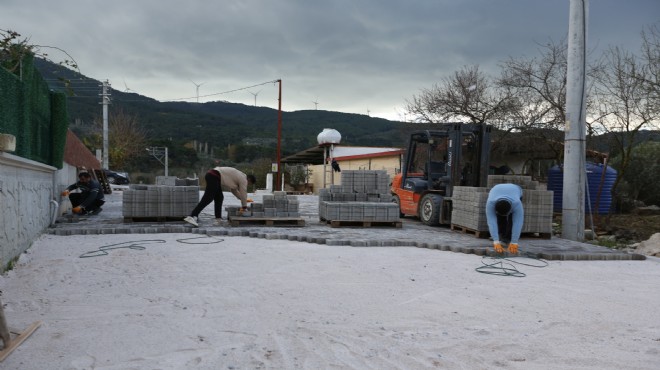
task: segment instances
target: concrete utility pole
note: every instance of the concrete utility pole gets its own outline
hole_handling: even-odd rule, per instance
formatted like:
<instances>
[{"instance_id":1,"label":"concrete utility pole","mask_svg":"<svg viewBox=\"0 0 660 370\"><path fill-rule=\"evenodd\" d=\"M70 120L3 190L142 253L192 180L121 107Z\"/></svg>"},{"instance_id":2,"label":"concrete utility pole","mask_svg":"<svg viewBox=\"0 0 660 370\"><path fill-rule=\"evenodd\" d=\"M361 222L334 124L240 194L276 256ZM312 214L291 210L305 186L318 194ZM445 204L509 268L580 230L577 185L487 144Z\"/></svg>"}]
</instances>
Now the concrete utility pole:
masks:
<instances>
[{"instance_id":1,"label":"concrete utility pole","mask_svg":"<svg viewBox=\"0 0 660 370\"><path fill-rule=\"evenodd\" d=\"M102 95L101 93L102 100L101 104L103 105L103 151L102 158L103 156L102 165L103 169L109 169L109 159L108 120L108 106L110 103L110 95L108 91L110 85L108 80L102 81Z\"/></svg>"},{"instance_id":2,"label":"concrete utility pole","mask_svg":"<svg viewBox=\"0 0 660 370\"><path fill-rule=\"evenodd\" d=\"M570 0L567 65L566 117L565 128L564 167L562 209L562 237L579 242L584 240L586 167L585 163L586 147L585 143L586 137L585 131L586 99L586 55L588 8L588 0Z\"/></svg>"}]
</instances>

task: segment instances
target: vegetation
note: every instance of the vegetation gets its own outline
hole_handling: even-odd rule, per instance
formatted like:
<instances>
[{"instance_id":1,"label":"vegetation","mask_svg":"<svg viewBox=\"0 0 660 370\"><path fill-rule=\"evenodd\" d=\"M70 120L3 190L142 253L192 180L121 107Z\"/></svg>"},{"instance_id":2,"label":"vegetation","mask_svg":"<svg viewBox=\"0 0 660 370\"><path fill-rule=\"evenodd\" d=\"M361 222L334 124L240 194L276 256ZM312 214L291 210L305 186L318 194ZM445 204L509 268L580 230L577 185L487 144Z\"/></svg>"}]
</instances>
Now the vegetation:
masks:
<instances>
[{"instance_id":1,"label":"vegetation","mask_svg":"<svg viewBox=\"0 0 660 370\"><path fill-rule=\"evenodd\" d=\"M491 78L482 73L477 66L466 66L441 83L421 92L407 103L407 109L418 122L432 123L451 121L494 124L498 129L495 133L496 145L506 142L505 136L516 131L534 141L538 149L551 149L556 155L556 162L563 163L563 129L566 121L567 43L563 41L558 43L551 42L541 46L540 56L530 58L512 58L502 63L502 72L499 78ZM604 134L609 140L605 148L599 147L604 152L620 158L614 165L618 172L614 187L614 192L630 170L634 147L646 130L657 130L660 126L660 23L642 30L642 47L638 55L618 47L609 48L588 70L590 85L588 89L587 115L588 149L596 149L595 144L604 142L597 137Z\"/></svg>"}]
</instances>

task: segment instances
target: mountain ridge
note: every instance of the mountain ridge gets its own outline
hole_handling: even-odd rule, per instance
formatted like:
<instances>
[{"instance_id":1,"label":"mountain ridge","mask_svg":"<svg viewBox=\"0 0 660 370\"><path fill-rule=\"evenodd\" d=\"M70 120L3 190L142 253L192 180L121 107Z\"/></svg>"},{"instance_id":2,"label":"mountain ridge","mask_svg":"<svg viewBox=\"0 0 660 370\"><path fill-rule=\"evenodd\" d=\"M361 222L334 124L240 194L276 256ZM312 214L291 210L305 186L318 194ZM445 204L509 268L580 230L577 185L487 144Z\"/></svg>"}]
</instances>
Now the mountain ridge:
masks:
<instances>
[{"instance_id":1,"label":"mountain ridge","mask_svg":"<svg viewBox=\"0 0 660 370\"><path fill-rule=\"evenodd\" d=\"M210 146L222 148L228 145L249 142L256 139L277 138L278 110L267 107L261 107L223 101L215 101L200 103L169 101L161 102L134 92L111 89L111 109L122 109L125 113L136 116L153 140L174 140L208 142ZM342 145L404 147L407 137L404 133L406 124L365 115L321 110L282 111L282 152L284 156L317 145L316 137L325 128L332 128L342 133ZM65 92L68 97L68 112L72 130L83 137L94 130L93 122L101 117L100 95L102 82L85 76L73 70L46 60L36 58L35 65L52 90Z\"/></svg>"}]
</instances>

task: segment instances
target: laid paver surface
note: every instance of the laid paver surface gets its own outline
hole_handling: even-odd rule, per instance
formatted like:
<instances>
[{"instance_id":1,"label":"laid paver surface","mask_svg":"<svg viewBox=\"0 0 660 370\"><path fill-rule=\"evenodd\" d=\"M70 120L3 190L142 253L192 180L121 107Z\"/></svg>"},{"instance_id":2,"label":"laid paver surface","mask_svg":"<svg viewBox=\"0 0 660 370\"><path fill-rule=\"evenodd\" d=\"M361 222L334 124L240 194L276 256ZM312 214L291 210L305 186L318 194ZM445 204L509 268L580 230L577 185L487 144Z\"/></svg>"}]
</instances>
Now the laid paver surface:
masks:
<instances>
[{"instance_id":1,"label":"laid paver surface","mask_svg":"<svg viewBox=\"0 0 660 370\"><path fill-rule=\"evenodd\" d=\"M233 236L288 240L330 245L341 245L359 247L390 247L404 246L426 248L481 255L494 255L490 240L477 237L441 226L433 227L422 224L418 219L406 217L401 219L402 227L375 226L371 227L332 227L318 217L318 195L298 195L301 215L305 222L305 226L268 226L260 224L249 224L233 227L226 222L222 227L214 225L213 205L209 205L199 216L200 228L195 228L181 221L126 222L122 214L122 190L116 190L106 196L106 202L101 213L95 216L73 217L69 215L59 217L49 232L57 235L155 233L175 233L188 232L198 234ZM640 260L646 258L642 255L628 253L586 243L572 241L554 236L550 239L523 237L520 242L520 253L525 256L553 260ZM225 201L222 207L241 205L231 193L225 193ZM249 196L256 202L260 202L262 195L267 193L257 192Z\"/></svg>"}]
</instances>

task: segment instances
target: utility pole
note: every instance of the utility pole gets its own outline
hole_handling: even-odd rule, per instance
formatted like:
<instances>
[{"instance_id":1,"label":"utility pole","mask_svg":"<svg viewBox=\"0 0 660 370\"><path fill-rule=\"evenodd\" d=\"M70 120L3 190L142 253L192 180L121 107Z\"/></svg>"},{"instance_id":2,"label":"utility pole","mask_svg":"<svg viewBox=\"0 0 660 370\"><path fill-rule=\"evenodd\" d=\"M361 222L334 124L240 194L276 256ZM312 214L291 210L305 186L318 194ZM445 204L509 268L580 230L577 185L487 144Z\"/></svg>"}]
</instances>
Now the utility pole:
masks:
<instances>
[{"instance_id":1,"label":"utility pole","mask_svg":"<svg viewBox=\"0 0 660 370\"><path fill-rule=\"evenodd\" d=\"M280 190L283 190L283 186L279 180L284 178L280 176L282 175L281 163L281 142L282 120L282 81L283 80L279 79L275 82L279 82L278 107L278 129L277 152L277 181L275 189L280 187Z\"/></svg>"},{"instance_id":2,"label":"utility pole","mask_svg":"<svg viewBox=\"0 0 660 370\"><path fill-rule=\"evenodd\" d=\"M567 65L566 116L565 128L564 167L562 210L562 237L570 240L579 241L584 241L585 211L585 188L586 168L585 164L586 146L585 120L586 110L586 56L588 5L588 0L570 0Z\"/></svg>"},{"instance_id":3,"label":"utility pole","mask_svg":"<svg viewBox=\"0 0 660 370\"><path fill-rule=\"evenodd\" d=\"M110 103L110 95L108 91L110 85L107 79L102 82L102 92L101 96L102 100L101 103L103 106L103 143L102 166L103 169L109 169L109 160L108 119L108 106Z\"/></svg>"}]
</instances>

